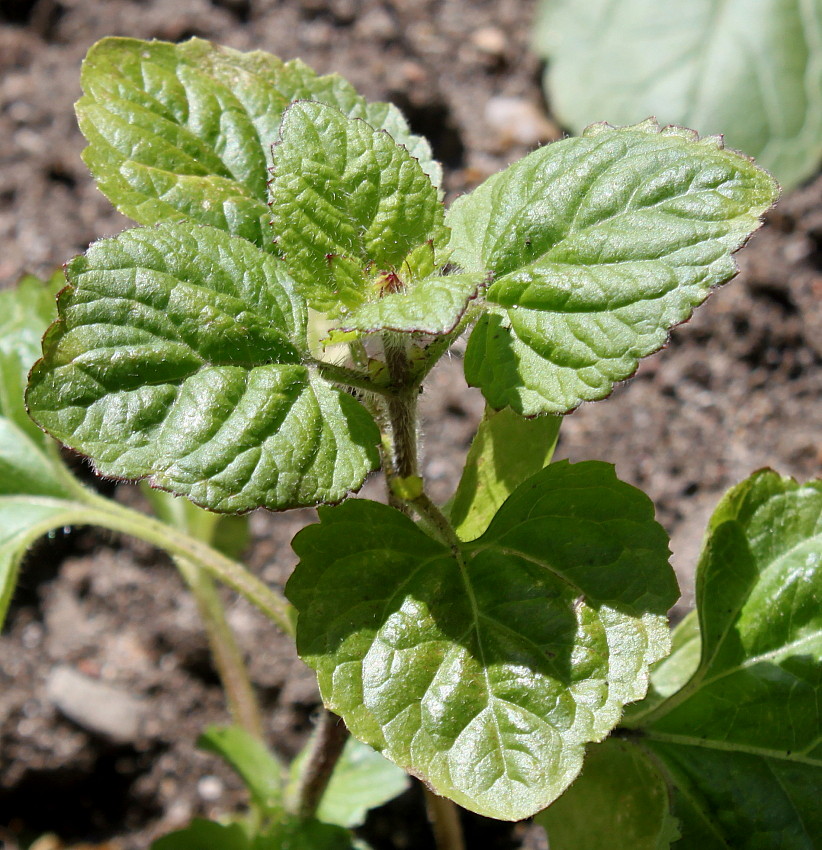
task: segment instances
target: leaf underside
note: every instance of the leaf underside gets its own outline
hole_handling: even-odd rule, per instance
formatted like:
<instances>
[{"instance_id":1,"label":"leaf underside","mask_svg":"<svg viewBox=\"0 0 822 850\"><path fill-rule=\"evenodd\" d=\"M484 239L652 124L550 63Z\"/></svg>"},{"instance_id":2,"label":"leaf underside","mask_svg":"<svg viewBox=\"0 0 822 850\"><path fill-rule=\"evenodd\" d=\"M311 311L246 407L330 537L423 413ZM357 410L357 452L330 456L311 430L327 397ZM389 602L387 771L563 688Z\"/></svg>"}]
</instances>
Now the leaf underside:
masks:
<instances>
[{"instance_id":1,"label":"leaf underside","mask_svg":"<svg viewBox=\"0 0 822 850\"><path fill-rule=\"evenodd\" d=\"M719 138L698 139L694 132L647 123L618 129L602 124L589 127L582 137L566 139L541 148L456 201L448 213L454 258L466 271L491 271L495 280L487 290L488 311L475 328L467 347L465 369L468 382L481 388L490 405L498 409L507 406L525 415L568 412L584 401L603 398L636 370L639 359L662 347L672 326L686 320L712 289L732 277L737 270L731 254L742 245L776 197L777 187L771 177L740 155L723 149Z\"/></svg>"},{"instance_id":2,"label":"leaf underside","mask_svg":"<svg viewBox=\"0 0 822 850\"><path fill-rule=\"evenodd\" d=\"M286 591L298 610L298 652L317 671L323 698L329 709L341 714L354 734L461 805L488 816L517 820L540 810L562 792L579 771L585 742L601 739L618 721L623 705L645 694L648 665L668 652L665 612L677 596L676 582L667 564L667 542L645 495L618 481L608 464L554 464L521 485L505 503L481 538L462 547L459 559L397 511L376 503L355 499L333 509L320 509L320 524L306 528L293 541L300 560Z\"/></svg>"},{"instance_id":3,"label":"leaf underside","mask_svg":"<svg viewBox=\"0 0 822 850\"><path fill-rule=\"evenodd\" d=\"M396 108L386 103L368 103L339 75L320 77L298 60L286 63L264 52L244 53L194 38L182 44L109 37L93 46L83 63L81 80L85 94L76 106L80 127L89 143L83 155L102 192L122 212L143 225L187 218L241 236L268 250L273 250L266 189L271 158L270 148L277 138L282 114L293 100L310 99L325 102L390 133L397 142L406 146L438 185L441 178L440 166L433 161L427 141L409 132L407 123Z\"/></svg>"},{"instance_id":4,"label":"leaf underside","mask_svg":"<svg viewBox=\"0 0 822 850\"><path fill-rule=\"evenodd\" d=\"M728 144L753 156L789 189L814 173L822 156L822 5L819 0L751 3L746 0L714 0L684 4L674 0L593 0L582 7L571 0L544 0L540 22L534 41L537 51L550 60L545 79L552 110L564 125L575 132L606 115L616 123L630 124L652 114L661 121L702 128L703 133L724 133Z\"/></svg>"},{"instance_id":5,"label":"leaf underside","mask_svg":"<svg viewBox=\"0 0 822 850\"><path fill-rule=\"evenodd\" d=\"M679 674L666 669L648 702L634 706L627 724L640 732L637 750L661 768L673 790L673 812L683 837L674 845L679 850L780 847L789 850L811 850L817 846L822 827L819 796L822 785L822 611L818 605L822 588L822 481L801 485L772 471L759 472L728 493L713 516L697 572L697 606L701 638L701 659L696 671L681 688L661 701L658 696ZM693 625L686 622L684 638L675 637L680 653L687 652L694 635Z\"/></svg>"},{"instance_id":6,"label":"leaf underside","mask_svg":"<svg viewBox=\"0 0 822 850\"><path fill-rule=\"evenodd\" d=\"M149 477L153 485L184 495L212 511L239 512L263 506L275 509L337 501L361 485L367 473L378 465L376 425L361 405L304 364L306 309L279 261L244 240L207 227L179 223L151 229L136 229L97 243L66 267L71 286L60 296L60 318L45 335L43 360L33 369L27 400L34 419L58 440L93 458L100 473L125 478Z\"/></svg>"}]
</instances>

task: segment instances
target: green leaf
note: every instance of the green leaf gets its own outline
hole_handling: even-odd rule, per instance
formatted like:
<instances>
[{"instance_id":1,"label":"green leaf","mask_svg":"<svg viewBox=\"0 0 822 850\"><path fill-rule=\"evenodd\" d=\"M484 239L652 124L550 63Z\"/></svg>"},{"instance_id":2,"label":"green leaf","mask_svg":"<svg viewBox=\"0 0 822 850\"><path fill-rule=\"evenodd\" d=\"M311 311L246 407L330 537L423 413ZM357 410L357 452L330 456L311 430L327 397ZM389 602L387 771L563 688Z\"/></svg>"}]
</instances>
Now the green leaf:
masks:
<instances>
[{"instance_id":1,"label":"green leaf","mask_svg":"<svg viewBox=\"0 0 822 850\"><path fill-rule=\"evenodd\" d=\"M238 726L209 726L197 741L198 748L218 755L239 775L250 794L252 800L261 812L270 815L282 812L283 790L283 779L281 765L266 748L262 742Z\"/></svg>"},{"instance_id":2,"label":"green leaf","mask_svg":"<svg viewBox=\"0 0 822 850\"><path fill-rule=\"evenodd\" d=\"M62 271L58 271L47 282L30 275L25 276L16 287L0 291L0 414L10 420L40 446L46 443L47 439L26 413L23 401L29 370L40 355L41 341L43 333L56 316L55 294L66 284Z\"/></svg>"},{"instance_id":3,"label":"green leaf","mask_svg":"<svg viewBox=\"0 0 822 850\"><path fill-rule=\"evenodd\" d=\"M409 286L403 266L414 252L430 244L437 249L449 240L443 224L444 210L435 187L416 159L387 133L375 129L362 120L348 118L336 108L313 102L299 102L287 109L274 150L274 175L270 184L272 217L278 250L311 306L323 311L352 308L392 290L394 277Z\"/></svg>"},{"instance_id":4,"label":"green leaf","mask_svg":"<svg viewBox=\"0 0 822 850\"><path fill-rule=\"evenodd\" d=\"M335 767L330 781L324 793L317 811L317 819L322 822L350 828L361 826L365 821L368 811L384 804L405 791L411 783L408 775L370 747L353 738L349 738ZM296 788L308 751L306 747L291 764L291 785Z\"/></svg>"},{"instance_id":5,"label":"green leaf","mask_svg":"<svg viewBox=\"0 0 822 850\"><path fill-rule=\"evenodd\" d=\"M135 229L97 243L66 267L70 285L60 298L60 317L44 339L44 359L33 369L27 403L39 424L62 442L92 457L101 474L129 478L149 477L153 485L179 493L212 510L239 512L262 506L278 509L338 500L361 485L367 473L378 465L378 431L369 414L353 398L325 381L311 365L305 365L306 309L279 261L246 241L212 228L176 223L154 229Z\"/></svg>"},{"instance_id":6,"label":"green leaf","mask_svg":"<svg viewBox=\"0 0 822 850\"><path fill-rule=\"evenodd\" d=\"M120 211L145 225L186 218L217 227L271 250L272 246L266 190L271 146L277 138L282 114L293 99L321 100L389 131L399 143L406 144L437 182L441 175L426 141L412 134L400 113L389 104L368 104L339 75L320 77L298 60L286 63L264 52L243 53L195 38L182 44L109 37L92 46L83 65L81 79L85 95L77 104L78 121L89 143L83 155L101 190Z\"/></svg>"},{"instance_id":7,"label":"green leaf","mask_svg":"<svg viewBox=\"0 0 822 850\"><path fill-rule=\"evenodd\" d=\"M721 138L701 138L684 128L660 128L651 121L633 127L615 128L602 124L589 127L582 137L562 140L539 149L456 201L448 214L455 260L468 271L491 271L496 278L486 293L490 312L481 319L468 342L465 369L469 383L479 386L493 408L508 406L525 415L567 412L586 400L603 398L635 371L639 359L662 347L672 326L685 321L714 287L728 280L737 270L731 254L742 245L777 195L774 181L746 158L722 148Z\"/></svg>"},{"instance_id":8,"label":"green leaf","mask_svg":"<svg viewBox=\"0 0 822 850\"><path fill-rule=\"evenodd\" d=\"M801 486L766 469L727 493L713 516L697 572L697 598L702 644L700 666L685 686L663 702L639 706L628 724L641 732L641 743L664 768L676 790L674 812L682 824L683 839L676 848L773 847L812 850L822 832L819 790L822 785L822 612L818 603L822 579L822 481Z\"/></svg>"},{"instance_id":9,"label":"green leaf","mask_svg":"<svg viewBox=\"0 0 822 850\"><path fill-rule=\"evenodd\" d=\"M816 172L822 152L822 5L819 0L751 3L746 0L713 0L684 4L675 0L591 0L582 8L572 0L543 0L540 21L534 41L537 51L549 60L545 83L552 110L563 124L575 132L606 115L616 123L632 123L654 114L660 121L699 127L705 132L725 134L728 144L754 156L789 189Z\"/></svg>"},{"instance_id":10,"label":"green leaf","mask_svg":"<svg viewBox=\"0 0 822 850\"><path fill-rule=\"evenodd\" d=\"M429 537L402 513L380 504L357 499L319 512L321 522L298 533L293 546L301 559L286 589L298 612L298 652L317 672L325 705L343 717L352 733L466 808L504 820L528 817L555 799L580 771L585 742L601 740L619 719L623 705L645 695L648 666L667 652L669 643L665 613L677 596L676 582L667 562L667 539L646 496L618 480L608 464L560 462L529 478L507 499L481 538L455 551Z\"/></svg>"},{"instance_id":11,"label":"green leaf","mask_svg":"<svg viewBox=\"0 0 822 850\"><path fill-rule=\"evenodd\" d=\"M660 771L632 744L612 738L600 745L589 747L583 772L566 793L534 819L548 832L551 850L621 850L668 850L672 841L679 837L676 822L670 815L667 783Z\"/></svg>"},{"instance_id":12,"label":"green leaf","mask_svg":"<svg viewBox=\"0 0 822 850\"><path fill-rule=\"evenodd\" d=\"M201 819L195 819L184 829L168 834L153 842L150 850L252 850L253 845L244 827L239 824L222 824Z\"/></svg>"},{"instance_id":13,"label":"green leaf","mask_svg":"<svg viewBox=\"0 0 822 850\"><path fill-rule=\"evenodd\" d=\"M384 330L403 332L419 332L435 335L443 335L451 332L460 321L470 301L475 298L484 281L483 275L467 273L441 276L435 275L415 282L405 290L387 294L374 301L368 302L343 315L335 324L343 331L374 332Z\"/></svg>"},{"instance_id":14,"label":"green leaf","mask_svg":"<svg viewBox=\"0 0 822 850\"><path fill-rule=\"evenodd\" d=\"M484 416L469 451L464 470L450 509L450 518L460 539L471 541L482 534L500 507L517 486L549 464L555 448L561 423L561 417L551 416L525 419L507 408L498 412L486 407Z\"/></svg>"}]
</instances>

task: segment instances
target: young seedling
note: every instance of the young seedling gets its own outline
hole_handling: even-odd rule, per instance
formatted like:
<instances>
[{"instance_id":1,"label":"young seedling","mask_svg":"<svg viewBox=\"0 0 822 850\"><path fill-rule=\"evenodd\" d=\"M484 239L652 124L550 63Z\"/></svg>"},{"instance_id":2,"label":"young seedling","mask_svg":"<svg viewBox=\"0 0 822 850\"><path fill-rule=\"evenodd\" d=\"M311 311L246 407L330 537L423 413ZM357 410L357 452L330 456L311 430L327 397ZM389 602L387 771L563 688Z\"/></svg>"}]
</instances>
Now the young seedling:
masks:
<instances>
[{"instance_id":1,"label":"young seedling","mask_svg":"<svg viewBox=\"0 0 822 850\"><path fill-rule=\"evenodd\" d=\"M532 816L557 800L580 772L587 747L617 733L592 754L592 765L617 764L643 792L642 830L625 830L624 846L661 847L681 833L683 846L746 838L761 825L807 835L815 809L806 788L819 780L819 616L809 602L818 593L820 492L763 473L723 501L700 568L702 657L694 673L695 635L658 669L648 697L649 674L671 650L666 613L678 596L665 535L645 494L618 479L608 463L550 463L561 417L585 401L604 398L736 269L732 259L778 194L773 178L715 138L649 121L621 129L602 124L536 151L445 208L432 152L391 105L366 102L338 76L318 77L301 63L189 41L182 45L108 38L89 51L77 116L90 145L83 154L103 193L142 226L100 241L65 267L68 280L29 382L26 402L35 421L58 441L90 457L101 475L145 480L215 512L318 506L319 518L293 540L300 560L282 597L231 560L159 522L93 503L66 484L19 491L26 506L9 560L46 527L92 521L146 538L244 594L296 640L298 652L317 673L323 702L353 734L445 797L489 817L514 820ZM157 846L269 847L297 840L310 847L350 846L350 833L320 823L342 728L329 716L303 760L300 777L268 811L259 784L279 770L236 737L208 738L246 778L258 813L251 826L195 825L202 833ZM458 337L469 332L464 373L488 403L454 499L441 506L428 496L420 462L417 401L428 373ZM779 808L748 804L739 793L730 815L719 803L738 769L773 773L787 803ZM602 769L593 767L563 806L599 804ZM378 467L385 474L389 504L349 498ZM781 719L771 666L791 679L791 721ZM607 818L590 828L593 841L623 841ZM764 726L760 743L741 717L750 702ZM327 350L308 331L322 325ZM554 833L554 806L542 818Z\"/></svg>"}]
</instances>

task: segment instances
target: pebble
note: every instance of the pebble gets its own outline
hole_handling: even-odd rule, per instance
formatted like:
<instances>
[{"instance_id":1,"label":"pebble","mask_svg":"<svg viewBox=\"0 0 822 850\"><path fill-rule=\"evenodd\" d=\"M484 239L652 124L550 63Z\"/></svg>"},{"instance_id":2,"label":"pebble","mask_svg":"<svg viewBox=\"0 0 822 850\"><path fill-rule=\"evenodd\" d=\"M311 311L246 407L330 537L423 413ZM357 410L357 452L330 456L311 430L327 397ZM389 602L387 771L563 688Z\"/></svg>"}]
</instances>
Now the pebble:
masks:
<instances>
[{"instance_id":1,"label":"pebble","mask_svg":"<svg viewBox=\"0 0 822 850\"><path fill-rule=\"evenodd\" d=\"M61 713L86 731L109 739L117 743L133 743L139 738L146 718L147 708L145 701L111 685L85 675L68 666L57 666L47 678L46 691L48 698Z\"/></svg>"},{"instance_id":2,"label":"pebble","mask_svg":"<svg viewBox=\"0 0 822 850\"><path fill-rule=\"evenodd\" d=\"M558 138L561 134L559 130L538 107L526 100L511 97L497 96L489 99L485 108L485 120L495 135L499 148L504 150L514 145L532 146Z\"/></svg>"},{"instance_id":3,"label":"pebble","mask_svg":"<svg viewBox=\"0 0 822 850\"><path fill-rule=\"evenodd\" d=\"M470 39L472 44L478 49L483 52L490 55L499 57L505 54L507 44L507 40L503 31L496 27L489 26L477 29L472 34Z\"/></svg>"}]
</instances>

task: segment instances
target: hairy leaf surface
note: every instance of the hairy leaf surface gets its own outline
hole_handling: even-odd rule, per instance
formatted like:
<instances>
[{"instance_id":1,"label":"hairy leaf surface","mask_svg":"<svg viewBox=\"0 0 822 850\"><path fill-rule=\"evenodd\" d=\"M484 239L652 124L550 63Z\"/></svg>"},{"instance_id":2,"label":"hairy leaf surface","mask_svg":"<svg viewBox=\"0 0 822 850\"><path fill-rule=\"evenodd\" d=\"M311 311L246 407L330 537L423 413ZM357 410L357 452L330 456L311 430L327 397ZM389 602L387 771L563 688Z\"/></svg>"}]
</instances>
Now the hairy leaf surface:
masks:
<instances>
[{"instance_id":1,"label":"hairy leaf surface","mask_svg":"<svg viewBox=\"0 0 822 850\"><path fill-rule=\"evenodd\" d=\"M419 332L436 335L446 334L453 330L462 317L469 303L477 294L485 279L481 274L464 273L443 276L435 275L415 282L405 291L387 294L375 301L368 302L345 314L335 323L344 331L373 332L383 330L391 330L401 332Z\"/></svg>"},{"instance_id":2,"label":"hairy leaf surface","mask_svg":"<svg viewBox=\"0 0 822 850\"><path fill-rule=\"evenodd\" d=\"M274 174L271 184L271 207L278 250L311 306L327 312L352 307L381 296L386 274L406 275L404 264L415 250L430 244L436 248L448 242L443 224L444 210L435 187L416 159L386 132L376 130L364 121L349 118L338 109L319 103L296 103L286 111L274 151Z\"/></svg>"},{"instance_id":3,"label":"hairy leaf surface","mask_svg":"<svg viewBox=\"0 0 822 850\"><path fill-rule=\"evenodd\" d=\"M490 309L472 333L466 354L466 376L496 409L507 405L524 414L568 412L583 401L607 397L616 382L630 377L641 358L663 346L671 327L687 319L714 287L728 280L737 270L731 255L759 225L759 218L774 201L778 190L772 178L739 154L723 149L720 138L698 139L695 133L679 128L663 128L650 121L632 127L614 128L603 124L590 126L582 136L549 144L493 177L452 205L447 221L453 232L454 259L468 271L491 271L496 278L486 293Z\"/></svg>"},{"instance_id":4,"label":"hairy leaf surface","mask_svg":"<svg viewBox=\"0 0 822 850\"><path fill-rule=\"evenodd\" d=\"M756 157L763 166L771 170L788 189L815 172L822 155L822 2L818 0L704 0L688 4L672 0L593 0L582 5L570 0L543 0L540 24L534 42L537 50L550 60L545 81L552 109L563 124L575 132L606 115L614 122L629 124L654 114L662 121L698 127L704 132L723 133L730 145Z\"/></svg>"},{"instance_id":5,"label":"hairy leaf surface","mask_svg":"<svg viewBox=\"0 0 822 850\"><path fill-rule=\"evenodd\" d=\"M355 399L326 382L311 365L304 365L306 309L279 261L247 242L214 229L190 224L174 224L151 229L136 229L97 243L66 267L71 286L60 296L60 317L44 339L44 358L33 370L27 401L38 423L64 443L92 457L102 474L131 478L149 477L151 482L214 510L236 512L263 506L275 509L340 500L377 465L377 427Z\"/></svg>"},{"instance_id":6,"label":"hairy leaf surface","mask_svg":"<svg viewBox=\"0 0 822 850\"><path fill-rule=\"evenodd\" d=\"M561 418L552 415L527 420L508 408L498 411L486 407L485 414L472 443L461 479L450 509L450 518L459 537L464 540L472 540L481 535L505 500L524 481L550 463L557 441Z\"/></svg>"},{"instance_id":7,"label":"hairy leaf surface","mask_svg":"<svg viewBox=\"0 0 822 850\"><path fill-rule=\"evenodd\" d=\"M293 541L300 560L286 591L298 610L298 651L317 670L323 699L330 709L342 715L354 734L465 807L496 818L515 819L529 816L555 799L579 772L585 742L600 740L618 721L624 704L645 695L649 666L669 649L665 612L677 596L676 582L667 563L667 540L645 495L618 480L607 463L554 464L524 482L506 501L483 536L456 552L426 535L401 513L378 503L353 500L333 509L320 509L320 524L306 528Z\"/></svg>"},{"instance_id":8,"label":"hairy leaf surface","mask_svg":"<svg viewBox=\"0 0 822 850\"><path fill-rule=\"evenodd\" d=\"M676 791L673 811L681 823L683 838L676 848L693 849L777 847L800 850L815 848L822 830L818 791L822 785L822 611L819 604L822 587L822 482L803 485L764 470L729 492L713 516L697 574L697 599L702 645L700 665L685 686L661 703L655 698L632 714L628 724L642 731L641 744L664 766Z\"/></svg>"},{"instance_id":9,"label":"hairy leaf surface","mask_svg":"<svg viewBox=\"0 0 822 850\"><path fill-rule=\"evenodd\" d=\"M264 52L244 53L194 38L182 44L109 37L97 43L86 56L81 77L85 96L76 104L80 126L89 143L83 155L101 190L120 211L144 225L185 218L217 227L271 250L272 239L266 197L270 150L277 137L282 114L292 100L309 99L330 103L387 131L414 154L437 183L442 175L425 140L411 134L403 117L395 107L382 103L369 104L339 75L320 77L298 60L286 63Z\"/></svg>"}]
</instances>

